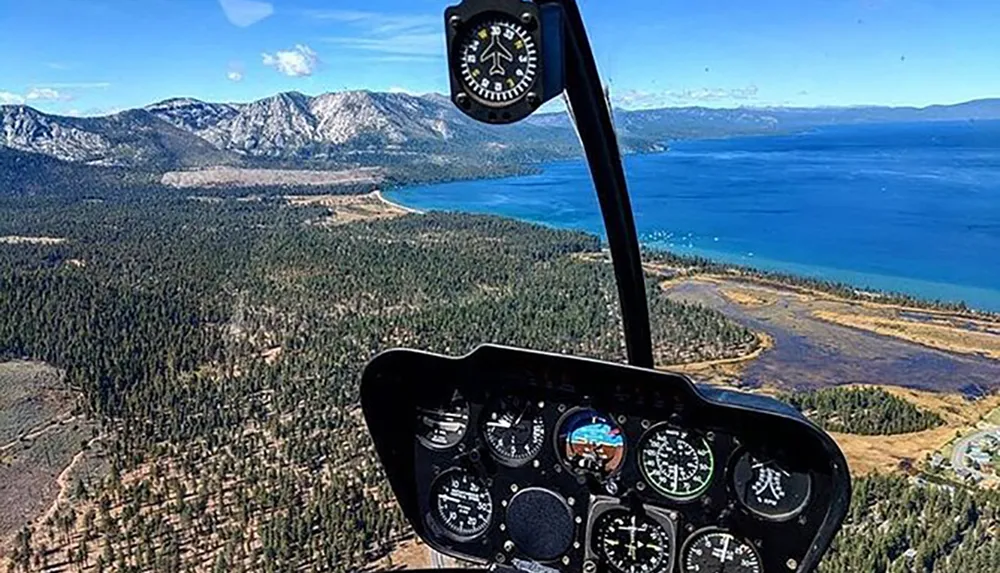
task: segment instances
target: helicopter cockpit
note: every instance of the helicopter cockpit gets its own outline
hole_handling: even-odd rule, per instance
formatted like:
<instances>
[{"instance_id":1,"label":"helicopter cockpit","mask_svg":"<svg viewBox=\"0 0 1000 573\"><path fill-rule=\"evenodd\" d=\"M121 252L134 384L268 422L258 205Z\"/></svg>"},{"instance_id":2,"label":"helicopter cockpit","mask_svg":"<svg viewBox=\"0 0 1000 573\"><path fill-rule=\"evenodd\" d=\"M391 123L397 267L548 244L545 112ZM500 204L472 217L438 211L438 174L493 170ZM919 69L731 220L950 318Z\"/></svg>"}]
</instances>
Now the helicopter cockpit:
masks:
<instances>
[{"instance_id":1,"label":"helicopter cockpit","mask_svg":"<svg viewBox=\"0 0 1000 573\"><path fill-rule=\"evenodd\" d=\"M618 286L630 366L485 344L462 358L399 348L381 354L368 363L362 378L362 406L375 446L402 511L417 535L434 550L476 565L535 573L565 571L632 573L784 573L813 571L841 526L850 501L850 477L844 456L831 438L794 409L768 397L697 385L685 376L653 369L643 271L611 115L578 10L573 0L466 0L444 12L453 102L472 118L495 125L522 120L546 101L563 93L586 153L604 218Z\"/></svg>"}]
</instances>

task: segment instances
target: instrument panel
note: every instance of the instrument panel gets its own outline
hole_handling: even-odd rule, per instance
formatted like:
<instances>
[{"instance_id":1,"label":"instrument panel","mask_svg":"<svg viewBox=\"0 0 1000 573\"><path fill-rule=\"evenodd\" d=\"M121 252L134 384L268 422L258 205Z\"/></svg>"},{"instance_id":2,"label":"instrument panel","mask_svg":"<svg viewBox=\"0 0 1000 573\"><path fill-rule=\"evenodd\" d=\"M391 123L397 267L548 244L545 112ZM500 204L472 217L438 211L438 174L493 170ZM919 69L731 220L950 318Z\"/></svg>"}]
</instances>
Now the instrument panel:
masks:
<instances>
[{"instance_id":1,"label":"instrument panel","mask_svg":"<svg viewBox=\"0 0 1000 573\"><path fill-rule=\"evenodd\" d=\"M362 383L362 402L375 445L402 508L417 533L434 549L463 559L539 573L570 571L625 573L774 573L812 570L846 514L851 486L845 460L831 439L789 407L766 398L722 390L697 388L683 376L596 361L485 345L466 357L452 358L411 350L390 351L375 358L365 371Z\"/></svg>"}]
</instances>

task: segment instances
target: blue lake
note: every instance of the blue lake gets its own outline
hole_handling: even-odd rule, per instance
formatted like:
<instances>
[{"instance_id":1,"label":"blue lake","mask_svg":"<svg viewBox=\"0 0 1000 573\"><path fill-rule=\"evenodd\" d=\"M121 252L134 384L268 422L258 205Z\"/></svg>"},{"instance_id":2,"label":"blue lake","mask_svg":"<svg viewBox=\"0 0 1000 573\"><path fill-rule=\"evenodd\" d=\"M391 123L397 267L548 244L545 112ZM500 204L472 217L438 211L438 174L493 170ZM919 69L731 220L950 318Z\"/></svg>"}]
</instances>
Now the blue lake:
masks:
<instances>
[{"instance_id":1,"label":"blue lake","mask_svg":"<svg viewBox=\"0 0 1000 573\"><path fill-rule=\"evenodd\" d=\"M674 142L668 153L628 156L625 162L638 233L643 244L724 261L943 300L962 300L977 308L1000 311L1000 122L953 122L824 128L796 135ZM547 164L542 174L504 179L467 181L399 189L386 194L387 198L413 208L496 214L603 235L602 221L586 165L581 159Z\"/></svg>"}]
</instances>

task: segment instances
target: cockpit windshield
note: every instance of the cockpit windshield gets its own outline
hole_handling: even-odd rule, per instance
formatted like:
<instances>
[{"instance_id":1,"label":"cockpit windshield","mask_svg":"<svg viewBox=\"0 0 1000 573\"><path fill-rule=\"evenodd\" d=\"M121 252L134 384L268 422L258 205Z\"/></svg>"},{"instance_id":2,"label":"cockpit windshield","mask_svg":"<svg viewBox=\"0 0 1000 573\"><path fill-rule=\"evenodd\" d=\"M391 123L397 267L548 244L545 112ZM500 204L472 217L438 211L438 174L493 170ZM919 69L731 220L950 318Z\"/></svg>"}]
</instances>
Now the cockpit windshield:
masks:
<instances>
[{"instance_id":1,"label":"cockpit windshield","mask_svg":"<svg viewBox=\"0 0 1000 573\"><path fill-rule=\"evenodd\" d=\"M321 2L317 0L33 0L0 7L0 296L0 566L9 571L339 571L487 567L542 573L698 573L997 572L1000 566L1000 192L1000 2L856 0L674 1L512 0ZM648 313L648 339L637 345L635 334Z\"/></svg>"}]
</instances>

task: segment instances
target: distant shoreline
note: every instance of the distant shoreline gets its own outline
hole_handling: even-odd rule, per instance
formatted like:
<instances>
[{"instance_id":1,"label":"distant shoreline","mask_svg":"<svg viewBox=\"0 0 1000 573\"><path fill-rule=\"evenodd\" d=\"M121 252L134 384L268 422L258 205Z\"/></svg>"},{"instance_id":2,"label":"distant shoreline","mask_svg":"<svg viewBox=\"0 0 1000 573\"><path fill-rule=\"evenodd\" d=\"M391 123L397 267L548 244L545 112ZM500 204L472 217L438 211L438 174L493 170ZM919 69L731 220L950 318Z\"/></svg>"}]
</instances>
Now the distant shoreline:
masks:
<instances>
[{"instance_id":1,"label":"distant shoreline","mask_svg":"<svg viewBox=\"0 0 1000 573\"><path fill-rule=\"evenodd\" d=\"M371 193L374 198L392 208L395 208L411 214L425 214L425 211L420 210L408 207L392 201L384 197L381 191L377 189Z\"/></svg>"}]
</instances>

